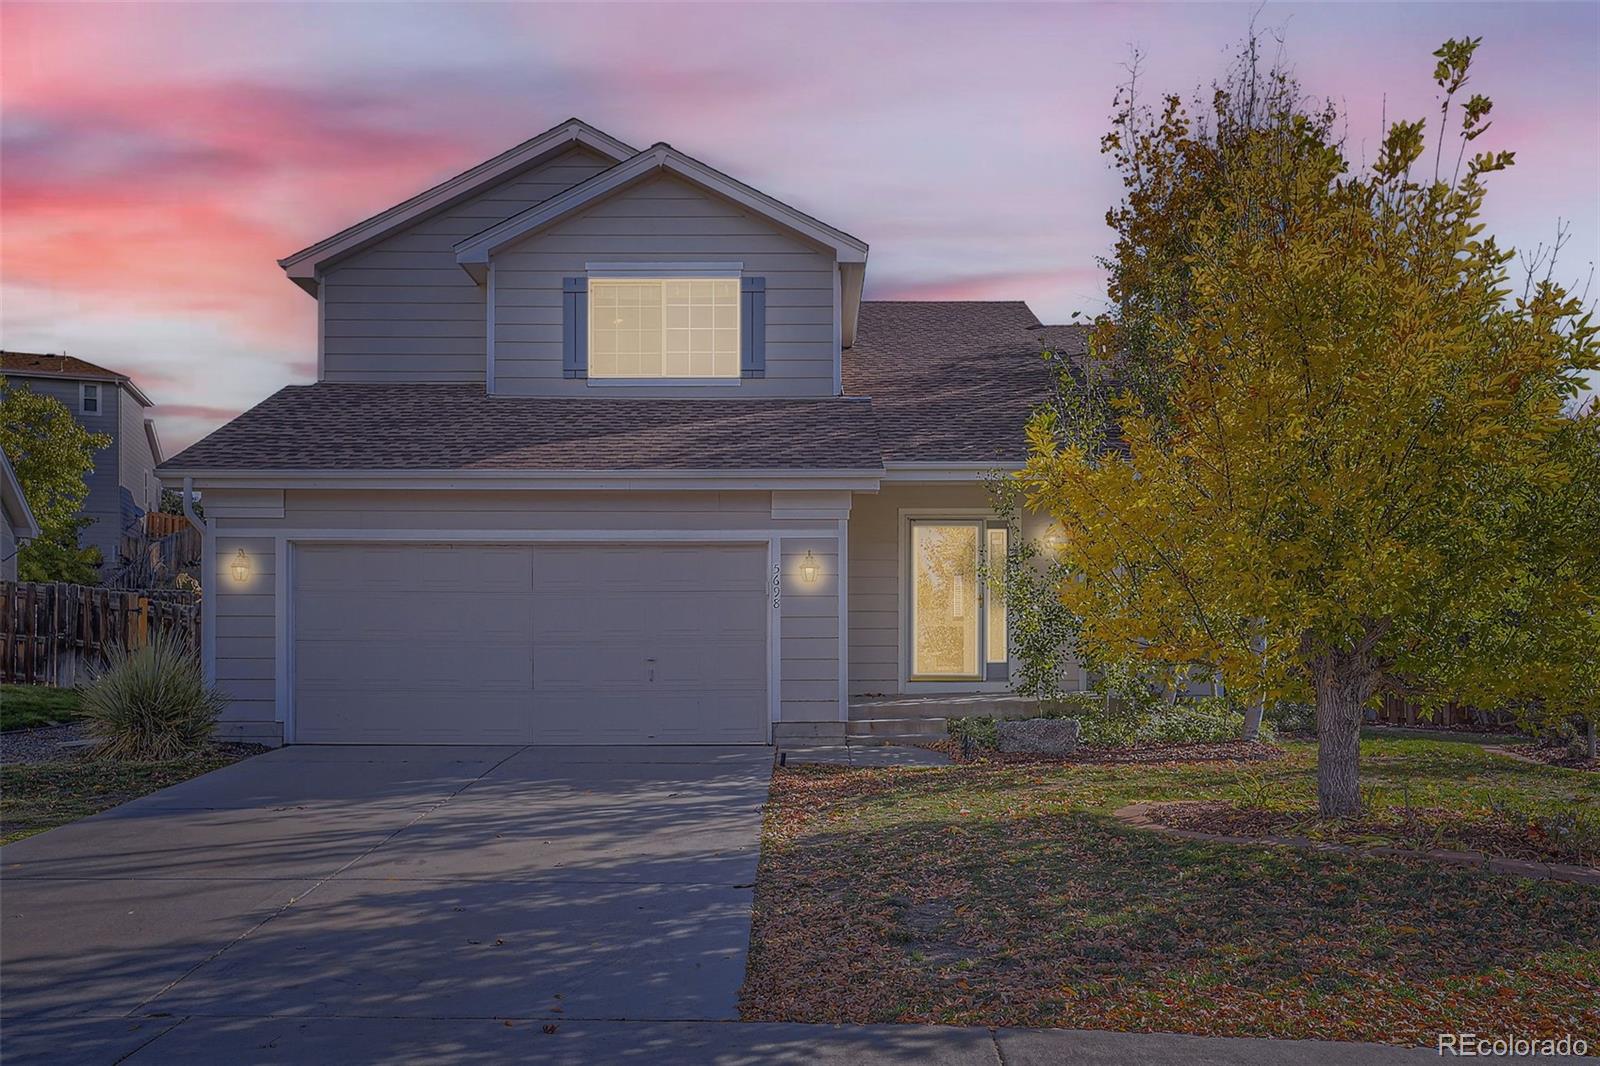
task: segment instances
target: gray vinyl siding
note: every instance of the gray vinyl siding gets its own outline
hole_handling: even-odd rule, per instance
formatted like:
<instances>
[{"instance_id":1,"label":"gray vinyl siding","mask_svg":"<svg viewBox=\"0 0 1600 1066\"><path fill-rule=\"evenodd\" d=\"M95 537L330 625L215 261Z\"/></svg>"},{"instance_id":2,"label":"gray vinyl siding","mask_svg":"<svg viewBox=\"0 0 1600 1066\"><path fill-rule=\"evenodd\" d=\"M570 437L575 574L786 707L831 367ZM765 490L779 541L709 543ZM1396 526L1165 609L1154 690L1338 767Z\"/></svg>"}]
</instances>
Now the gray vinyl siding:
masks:
<instances>
[{"instance_id":1,"label":"gray vinyl siding","mask_svg":"<svg viewBox=\"0 0 1600 1066\"><path fill-rule=\"evenodd\" d=\"M219 534L206 588L207 596L216 595L215 618L216 684L230 700L218 722L218 735L227 739L281 741L281 731L276 722L275 654L275 609L276 565L274 541L269 538L234 537ZM242 584L230 573L231 562L242 547L251 561L250 577Z\"/></svg>"},{"instance_id":2,"label":"gray vinyl siding","mask_svg":"<svg viewBox=\"0 0 1600 1066\"><path fill-rule=\"evenodd\" d=\"M390 382L402 381L483 382L486 363L486 293L457 264L452 245L587 179L611 165L603 156L577 147L390 236L326 269L321 280L322 380Z\"/></svg>"},{"instance_id":3,"label":"gray vinyl siding","mask_svg":"<svg viewBox=\"0 0 1600 1066\"><path fill-rule=\"evenodd\" d=\"M878 494L855 494L850 515L848 538L849 566L848 670L850 695L900 694L904 635L901 600L907 566L902 539L901 510L932 512L948 508L953 518L971 518L970 510L992 508L990 491L980 483L953 483L909 485L885 484ZM1024 516L1022 532L1027 537L1041 537L1048 526L1045 518L1031 513ZM1077 683L1078 672L1074 665L1067 673L1069 688ZM951 682L952 687L979 688L975 682ZM938 517L933 512L919 517Z\"/></svg>"},{"instance_id":4,"label":"gray vinyl siding","mask_svg":"<svg viewBox=\"0 0 1600 1066\"><path fill-rule=\"evenodd\" d=\"M143 511L159 510L160 494L159 482L153 473L156 463L144 424L147 409L135 399L118 389L118 451L120 484L129 490L133 503Z\"/></svg>"},{"instance_id":5,"label":"gray vinyl siding","mask_svg":"<svg viewBox=\"0 0 1600 1066\"><path fill-rule=\"evenodd\" d=\"M431 531L447 542L452 533L546 530L582 531L815 530L832 524L812 519L773 519L769 492L432 491L236 490L202 487L206 509L217 529L209 595L215 602L215 658L217 682L232 699L223 719L224 736L282 739L276 717L276 599L275 554L278 534L290 540L304 531L369 531ZM782 580L778 633L780 642L779 697L783 721L838 721L839 700L837 548L834 538L804 539L789 537L781 540ZM242 586L230 574L231 559L242 546L251 560L251 577ZM798 566L808 549L819 563L820 579L808 587L799 580Z\"/></svg>"},{"instance_id":6,"label":"gray vinyl siding","mask_svg":"<svg viewBox=\"0 0 1600 1066\"><path fill-rule=\"evenodd\" d=\"M834 255L731 203L678 178L661 175L627 188L494 256L495 392L516 395L668 395L680 398L701 393L721 398L759 396L827 396L833 394L837 353L834 314ZM737 387L615 387L562 376L562 277L585 274L588 263L607 262L742 262L744 275L766 277L766 377L742 380Z\"/></svg>"},{"instance_id":7,"label":"gray vinyl siding","mask_svg":"<svg viewBox=\"0 0 1600 1066\"><path fill-rule=\"evenodd\" d=\"M835 539L785 538L781 543L782 592L780 626L781 722L839 721L838 600L838 554ZM808 550L819 570L816 579L808 585L800 579L800 568Z\"/></svg>"},{"instance_id":8,"label":"gray vinyl siding","mask_svg":"<svg viewBox=\"0 0 1600 1066\"><path fill-rule=\"evenodd\" d=\"M80 381L67 379L36 378L12 374L7 376L8 387L15 385L25 386L37 394L50 396L64 404L78 422L91 432L108 434L113 443L95 454L93 467L85 479L89 489L81 513L94 521L80 533L80 545L98 547L108 567L116 564L120 547L121 521L119 448L121 444L119 414L122 403L139 410L137 401L123 395L122 390L112 382L100 382L100 413L87 415L80 411Z\"/></svg>"}]
</instances>

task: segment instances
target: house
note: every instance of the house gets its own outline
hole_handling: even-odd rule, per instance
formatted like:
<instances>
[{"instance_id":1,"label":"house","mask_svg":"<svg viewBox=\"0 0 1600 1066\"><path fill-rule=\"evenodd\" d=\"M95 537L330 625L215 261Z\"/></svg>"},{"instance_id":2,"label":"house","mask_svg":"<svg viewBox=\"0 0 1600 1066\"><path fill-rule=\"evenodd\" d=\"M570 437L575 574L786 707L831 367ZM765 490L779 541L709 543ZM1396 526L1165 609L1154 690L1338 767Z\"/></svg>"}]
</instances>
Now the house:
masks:
<instances>
[{"instance_id":1,"label":"house","mask_svg":"<svg viewBox=\"0 0 1600 1066\"><path fill-rule=\"evenodd\" d=\"M9 386L20 385L60 401L88 431L110 435L111 445L95 454L93 470L85 477L89 488L82 513L93 520L80 535L81 544L99 548L106 565L117 564L123 531L138 522L144 513L159 509L161 486L154 469L164 458L152 419L146 413L153 403L128 376L73 356L0 351L0 371Z\"/></svg>"},{"instance_id":2,"label":"house","mask_svg":"<svg viewBox=\"0 0 1600 1066\"><path fill-rule=\"evenodd\" d=\"M39 535L40 529L13 468L4 451L0 449L0 580L16 581L18 575L17 553L22 546Z\"/></svg>"},{"instance_id":3,"label":"house","mask_svg":"<svg viewBox=\"0 0 1600 1066\"><path fill-rule=\"evenodd\" d=\"M1024 420L1052 386L1042 348L1084 340L1072 329L1042 326L1023 302L864 302L867 243L662 143L640 151L574 119L280 262L288 277L318 301L318 381L284 389L161 466L162 479L204 493L207 527L206 666L233 700L224 720L228 735L272 743L752 743L843 733L853 697L1005 694L1011 667L1002 602L980 583L980 559L1014 535L1041 536L1040 520L1011 531L995 520L983 475L1024 460Z\"/></svg>"}]
</instances>

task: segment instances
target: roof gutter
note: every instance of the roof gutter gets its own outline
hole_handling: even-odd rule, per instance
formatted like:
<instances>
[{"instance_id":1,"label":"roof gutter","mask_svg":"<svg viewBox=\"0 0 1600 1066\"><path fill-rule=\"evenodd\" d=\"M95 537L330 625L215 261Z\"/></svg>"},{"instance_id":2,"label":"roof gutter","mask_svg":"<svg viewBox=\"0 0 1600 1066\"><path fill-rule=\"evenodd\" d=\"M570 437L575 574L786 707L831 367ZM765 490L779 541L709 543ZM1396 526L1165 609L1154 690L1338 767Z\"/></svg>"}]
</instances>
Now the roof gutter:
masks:
<instances>
[{"instance_id":1,"label":"roof gutter","mask_svg":"<svg viewBox=\"0 0 1600 1066\"><path fill-rule=\"evenodd\" d=\"M881 468L805 469L565 470L446 470L396 469L298 470L209 470L202 468L159 469L156 475L164 480L182 478L187 487L197 480L214 487L276 489L490 490L569 489L624 491L633 490L704 490L802 488L876 492L884 473Z\"/></svg>"}]
</instances>

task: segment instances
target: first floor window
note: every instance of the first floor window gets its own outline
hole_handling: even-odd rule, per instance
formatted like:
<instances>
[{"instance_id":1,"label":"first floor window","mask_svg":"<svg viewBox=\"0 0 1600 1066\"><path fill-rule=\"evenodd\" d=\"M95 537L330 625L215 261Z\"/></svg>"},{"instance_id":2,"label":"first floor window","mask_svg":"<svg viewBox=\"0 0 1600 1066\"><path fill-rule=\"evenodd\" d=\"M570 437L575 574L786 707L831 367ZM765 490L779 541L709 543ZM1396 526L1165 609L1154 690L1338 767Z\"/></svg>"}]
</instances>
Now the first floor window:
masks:
<instances>
[{"instance_id":1,"label":"first floor window","mask_svg":"<svg viewBox=\"0 0 1600 1066\"><path fill-rule=\"evenodd\" d=\"M588 375L592 378L738 378L740 374L739 278L684 278L590 278Z\"/></svg>"}]
</instances>

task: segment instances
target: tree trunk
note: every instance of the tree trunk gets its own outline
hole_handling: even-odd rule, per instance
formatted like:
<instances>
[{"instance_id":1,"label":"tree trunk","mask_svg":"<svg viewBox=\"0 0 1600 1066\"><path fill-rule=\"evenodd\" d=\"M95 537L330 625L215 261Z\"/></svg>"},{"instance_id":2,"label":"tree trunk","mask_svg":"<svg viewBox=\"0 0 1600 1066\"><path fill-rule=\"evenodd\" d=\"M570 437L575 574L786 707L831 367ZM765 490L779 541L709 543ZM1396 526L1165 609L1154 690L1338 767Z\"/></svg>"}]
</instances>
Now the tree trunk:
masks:
<instances>
[{"instance_id":1,"label":"tree trunk","mask_svg":"<svg viewBox=\"0 0 1600 1066\"><path fill-rule=\"evenodd\" d=\"M1257 696L1245 709L1241 735L1241 739L1246 742L1254 742L1259 740L1260 734L1260 728L1264 712L1264 697Z\"/></svg>"},{"instance_id":2,"label":"tree trunk","mask_svg":"<svg viewBox=\"0 0 1600 1066\"><path fill-rule=\"evenodd\" d=\"M1377 688L1379 676L1370 652L1329 651L1309 663L1314 688L1318 738L1318 802L1320 815L1325 818L1355 816L1360 810L1358 767L1359 737L1364 705Z\"/></svg>"},{"instance_id":3,"label":"tree trunk","mask_svg":"<svg viewBox=\"0 0 1600 1066\"><path fill-rule=\"evenodd\" d=\"M1255 742L1259 740L1261 723L1264 715L1265 695L1265 662L1266 642L1264 637L1258 636L1251 640L1251 650L1262 664L1260 681L1261 687L1246 708L1241 733L1241 739L1246 742Z\"/></svg>"},{"instance_id":4,"label":"tree trunk","mask_svg":"<svg viewBox=\"0 0 1600 1066\"><path fill-rule=\"evenodd\" d=\"M1591 718L1586 721L1586 737L1587 759L1593 762L1597 757L1597 729L1595 720Z\"/></svg>"}]
</instances>

